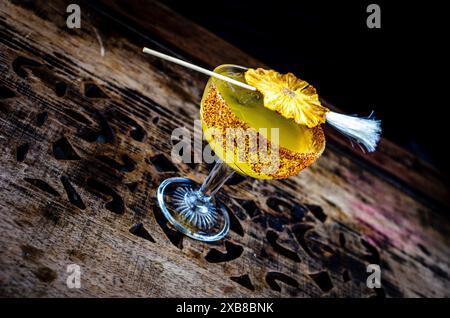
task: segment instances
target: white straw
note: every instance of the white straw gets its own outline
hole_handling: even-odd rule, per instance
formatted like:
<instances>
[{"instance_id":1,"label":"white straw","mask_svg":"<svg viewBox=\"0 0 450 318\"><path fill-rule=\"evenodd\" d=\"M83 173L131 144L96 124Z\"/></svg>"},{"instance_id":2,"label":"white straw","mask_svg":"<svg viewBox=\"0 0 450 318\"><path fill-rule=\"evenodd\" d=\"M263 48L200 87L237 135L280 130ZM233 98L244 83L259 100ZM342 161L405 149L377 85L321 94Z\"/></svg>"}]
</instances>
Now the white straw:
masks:
<instances>
[{"instance_id":1,"label":"white straw","mask_svg":"<svg viewBox=\"0 0 450 318\"><path fill-rule=\"evenodd\" d=\"M162 53L148 48L144 47L143 52L163 59L180 65L194 70L209 76L215 77L241 87L249 90L256 91L256 88L252 86L222 75L208 70L204 68L195 65L182 60Z\"/></svg>"}]
</instances>

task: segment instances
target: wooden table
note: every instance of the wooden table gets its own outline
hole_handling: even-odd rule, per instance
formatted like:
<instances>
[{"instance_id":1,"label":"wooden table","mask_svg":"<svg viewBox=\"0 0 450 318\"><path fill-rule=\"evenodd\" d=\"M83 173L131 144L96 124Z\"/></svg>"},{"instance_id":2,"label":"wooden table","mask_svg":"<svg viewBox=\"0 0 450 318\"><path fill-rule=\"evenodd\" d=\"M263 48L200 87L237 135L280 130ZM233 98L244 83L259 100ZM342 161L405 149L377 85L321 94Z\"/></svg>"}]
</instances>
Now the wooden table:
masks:
<instances>
[{"instance_id":1,"label":"wooden table","mask_svg":"<svg viewBox=\"0 0 450 318\"><path fill-rule=\"evenodd\" d=\"M236 177L220 192L232 217L232 230L226 239L216 244L201 243L182 236L168 225L155 203L155 189L164 178L185 175L201 183L211 167L205 164L175 164L170 159L173 128L184 126L191 132L207 77L140 53L142 46L148 46L208 67L226 63L261 66L258 61L160 4L146 1L117 1L112 4L79 2L82 12L81 29L66 28L66 8L70 1L53 1L0 1L0 144L2 149L0 183L0 296L71 297L123 296L128 297L349 297L450 296L449 188L438 171L386 140L382 141L379 153L363 156L335 133L328 131L328 146L323 156L311 167L296 177L277 181L264 181ZM368 263L381 265L382 289L369 289L366 284ZM71 263L81 267L81 288L69 288L66 282Z\"/></svg>"}]
</instances>

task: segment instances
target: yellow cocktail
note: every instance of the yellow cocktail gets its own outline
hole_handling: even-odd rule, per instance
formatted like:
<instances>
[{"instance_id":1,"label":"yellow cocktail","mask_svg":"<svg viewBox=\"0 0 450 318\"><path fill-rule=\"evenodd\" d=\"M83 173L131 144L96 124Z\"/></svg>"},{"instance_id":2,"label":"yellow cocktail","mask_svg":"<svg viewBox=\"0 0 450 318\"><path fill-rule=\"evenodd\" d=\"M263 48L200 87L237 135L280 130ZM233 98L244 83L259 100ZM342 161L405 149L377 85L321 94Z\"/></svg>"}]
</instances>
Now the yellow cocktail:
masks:
<instances>
[{"instance_id":1,"label":"yellow cocktail","mask_svg":"<svg viewBox=\"0 0 450 318\"><path fill-rule=\"evenodd\" d=\"M280 179L295 175L315 161L321 154L325 147L325 136L320 125L310 128L304 125L297 124L294 120L286 118L277 112L263 106L263 98L260 92L248 90L216 78L211 77L207 83L201 103L200 117L205 136L211 147L220 159L235 170L254 178L265 179L275 178ZM244 73L246 69L238 66L230 65L223 65L216 68L215 72L245 83ZM228 142L232 138L235 142Z\"/></svg>"}]
</instances>

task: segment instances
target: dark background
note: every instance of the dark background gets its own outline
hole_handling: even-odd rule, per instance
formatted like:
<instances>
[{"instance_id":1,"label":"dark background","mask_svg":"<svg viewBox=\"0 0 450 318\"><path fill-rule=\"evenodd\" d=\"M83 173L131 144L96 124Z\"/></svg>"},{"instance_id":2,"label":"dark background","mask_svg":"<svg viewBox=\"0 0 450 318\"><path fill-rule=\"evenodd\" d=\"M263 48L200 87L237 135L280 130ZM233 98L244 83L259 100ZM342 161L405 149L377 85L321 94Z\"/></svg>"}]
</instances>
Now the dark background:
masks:
<instances>
[{"instance_id":1,"label":"dark background","mask_svg":"<svg viewBox=\"0 0 450 318\"><path fill-rule=\"evenodd\" d=\"M446 164L450 159L445 150L446 103L446 97L438 98L439 85L444 83L446 75L440 61L445 57L444 47L448 37L445 26L445 11L442 5L428 1L419 3L408 1L294 1L239 1L225 0L203 1L185 1L165 0L164 3L182 15L194 21L280 72L292 72L316 87L320 96L350 114L368 115L372 109L383 122L384 136L438 167L442 172L448 175ZM366 8L371 2L381 6L381 29L369 29L366 24L367 15Z\"/></svg>"}]
</instances>

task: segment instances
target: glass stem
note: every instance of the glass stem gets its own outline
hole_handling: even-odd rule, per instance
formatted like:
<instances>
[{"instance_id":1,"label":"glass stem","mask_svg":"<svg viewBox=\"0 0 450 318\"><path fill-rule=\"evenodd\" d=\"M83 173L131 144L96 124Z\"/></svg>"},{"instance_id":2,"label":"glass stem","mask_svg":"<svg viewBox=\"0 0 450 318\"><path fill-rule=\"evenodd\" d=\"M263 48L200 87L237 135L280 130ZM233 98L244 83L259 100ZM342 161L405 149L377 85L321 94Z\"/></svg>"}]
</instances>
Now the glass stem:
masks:
<instances>
[{"instance_id":1,"label":"glass stem","mask_svg":"<svg viewBox=\"0 0 450 318\"><path fill-rule=\"evenodd\" d=\"M213 168L203 183L199 191L202 194L207 196L212 197L234 173L235 171L227 165L222 162L221 160L217 160Z\"/></svg>"}]
</instances>

